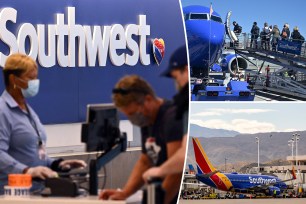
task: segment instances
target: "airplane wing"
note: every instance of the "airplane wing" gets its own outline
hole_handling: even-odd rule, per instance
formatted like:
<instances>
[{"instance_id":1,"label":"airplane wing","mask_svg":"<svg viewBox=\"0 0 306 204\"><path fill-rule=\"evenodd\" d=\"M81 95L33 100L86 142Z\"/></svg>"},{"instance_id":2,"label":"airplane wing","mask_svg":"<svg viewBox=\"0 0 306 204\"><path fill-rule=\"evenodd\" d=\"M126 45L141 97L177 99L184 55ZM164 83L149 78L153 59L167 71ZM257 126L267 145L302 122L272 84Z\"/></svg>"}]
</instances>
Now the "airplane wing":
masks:
<instances>
[{"instance_id":1,"label":"airplane wing","mask_svg":"<svg viewBox=\"0 0 306 204\"><path fill-rule=\"evenodd\" d=\"M206 174L200 174L199 176L199 174L196 176L204 178L208 178L213 175L220 172L221 171L217 170L210 173Z\"/></svg>"},{"instance_id":2,"label":"airplane wing","mask_svg":"<svg viewBox=\"0 0 306 204\"><path fill-rule=\"evenodd\" d=\"M295 170L293 166L292 168L292 178L290 179L280 181L275 183L276 184L281 182L285 182L295 180L296 178Z\"/></svg>"},{"instance_id":3,"label":"airplane wing","mask_svg":"<svg viewBox=\"0 0 306 204\"><path fill-rule=\"evenodd\" d=\"M196 175L192 174L184 174L184 178L193 179L193 178L196 179Z\"/></svg>"},{"instance_id":4,"label":"airplane wing","mask_svg":"<svg viewBox=\"0 0 306 204\"><path fill-rule=\"evenodd\" d=\"M191 185L204 186L208 186L206 184L200 183L184 183L182 184Z\"/></svg>"}]
</instances>

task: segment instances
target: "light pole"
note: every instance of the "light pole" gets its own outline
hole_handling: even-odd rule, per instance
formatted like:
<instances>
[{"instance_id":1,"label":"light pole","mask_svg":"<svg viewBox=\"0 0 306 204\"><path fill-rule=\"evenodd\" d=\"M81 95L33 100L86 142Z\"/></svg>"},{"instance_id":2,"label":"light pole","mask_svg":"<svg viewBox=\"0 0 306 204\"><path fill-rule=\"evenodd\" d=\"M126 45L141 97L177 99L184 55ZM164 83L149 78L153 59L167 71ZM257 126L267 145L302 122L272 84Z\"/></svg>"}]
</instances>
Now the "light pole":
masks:
<instances>
[{"instance_id":1,"label":"light pole","mask_svg":"<svg viewBox=\"0 0 306 204\"><path fill-rule=\"evenodd\" d=\"M295 158L296 162L296 168L298 168L298 160L297 162L298 159L297 157L298 155L297 151L298 153L297 149L298 151L297 145L298 137L297 139L297 134L294 135L296 146L296 151L295 156L296 154Z\"/></svg>"},{"instance_id":2,"label":"light pole","mask_svg":"<svg viewBox=\"0 0 306 204\"><path fill-rule=\"evenodd\" d=\"M258 169L257 173L259 174L260 170L260 166L259 153L259 138L258 137L254 138L256 139L256 141L258 148Z\"/></svg>"},{"instance_id":3,"label":"light pole","mask_svg":"<svg viewBox=\"0 0 306 204\"><path fill-rule=\"evenodd\" d=\"M291 152L292 154L291 153L292 159L293 161L293 156L294 152L293 154L294 150L294 139L292 139L288 141L288 146L292 147L291 148Z\"/></svg>"},{"instance_id":4,"label":"light pole","mask_svg":"<svg viewBox=\"0 0 306 204\"><path fill-rule=\"evenodd\" d=\"M298 168L298 160L297 162L298 158L297 159L298 155L298 143L300 135L296 133L293 133L293 135L292 140L295 141L296 151L295 159L296 161L296 168Z\"/></svg>"},{"instance_id":5,"label":"light pole","mask_svg":"<svg viewBox=\"0 0 306 204\"><path fill-rule=\"evenodd\" d=\"M227 167L226 164L228 163L226 163L228 159L225 157L225 172L226 174Z\"/></svg>"}]
</instances>

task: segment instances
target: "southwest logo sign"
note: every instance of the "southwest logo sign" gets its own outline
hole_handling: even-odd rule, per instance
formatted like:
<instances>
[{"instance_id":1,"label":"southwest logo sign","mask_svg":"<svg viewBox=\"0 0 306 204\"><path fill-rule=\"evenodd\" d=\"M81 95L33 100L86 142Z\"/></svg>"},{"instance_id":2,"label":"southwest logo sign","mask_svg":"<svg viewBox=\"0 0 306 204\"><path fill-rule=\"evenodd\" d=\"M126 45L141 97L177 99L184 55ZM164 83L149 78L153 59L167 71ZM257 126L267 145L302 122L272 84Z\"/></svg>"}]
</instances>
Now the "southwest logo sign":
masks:
<instances>
[{"instance_id":1,"label":"southwest logo sign","mask_svg":"<svg viewBox=\"0 0 306 204\"><path fill-rule=\"evenodd\" d=\"M158 39L156 37L153 41L153 52L155 60L158 65L160 65L164 57L165 53L165 44L163 39L162 38Z\"/></svg>"},{"instance_id":2,"label":"southwest logo sign","mask_svg":"<svg viewBox=\"0 0 306 204\"><path fill-rule=\"evenodd\" d=\"M151 53L147 53L147 39L150 34L150 26L146 22L146 15L138 15L138 24L133 24L123 25L119 24L107 25L81 25L76 23L76 12L75 7L68 7L66 15L62 13L57 13L55 23L53 24L42 24L34 25L28 22L19 24L16 33L11 31L7 28L7 24L17 24L18 11L10 7L0 9L0 41L9 47L10 51L9 55L18 52L26 54L38 61L41 66L46 68L55 66L57 64L62 67L93 67L97 65L101 67L106 66L108 55L112 64L116 66L120 66L125 65L134 66L140 61L141 64L146 66L151 64L150 59ZM159 66L164 56L165 47L162 39L153 39L153 45L154 57ZM0 66L3 66L8 56L0 50ZM65 53L65 44L68 44L68 53ZM26 44L26 38L30 38L30 45ZM117 50L125 50L118 54ZM133 36L137 36L138 40L133 39ZM26 46L30 47L28 52Z\"/></svg>"}]
</instances>

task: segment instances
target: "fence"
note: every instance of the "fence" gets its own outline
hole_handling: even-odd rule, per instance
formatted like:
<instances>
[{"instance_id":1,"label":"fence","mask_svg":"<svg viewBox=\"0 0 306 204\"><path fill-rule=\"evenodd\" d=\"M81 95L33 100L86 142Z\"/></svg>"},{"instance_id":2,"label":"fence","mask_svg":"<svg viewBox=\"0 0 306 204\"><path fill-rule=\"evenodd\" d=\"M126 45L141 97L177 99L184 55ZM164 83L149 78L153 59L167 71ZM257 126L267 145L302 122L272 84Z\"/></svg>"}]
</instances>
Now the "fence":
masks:
<instances>
[{"instance_id":1,"label":"fence","mask_svg":"<svg viewBox=\"0 0 306 204\"><path fill-rule=\"evenodd\" d=\"M295 56L296 57L301 57L306 58L306 45L305 41L295 40L290 39L288 40L282 40L278 39L274 41L273 36L267 35L261 35L263 36L256 38L258 39L252 39L252 35L248 33L242 33L238 35L237 34L238 41L237 41L233 43L230 42L229 38L226 38L225 45L225 47L229 48L242 49L249 49L251 48L255 50L270 51L278 52L280 53L284 53ZM251 45L251 41L253 41L252 43ZM256 43L257 41L257 45L256 47Z\"/></svg>"}]
</instances>

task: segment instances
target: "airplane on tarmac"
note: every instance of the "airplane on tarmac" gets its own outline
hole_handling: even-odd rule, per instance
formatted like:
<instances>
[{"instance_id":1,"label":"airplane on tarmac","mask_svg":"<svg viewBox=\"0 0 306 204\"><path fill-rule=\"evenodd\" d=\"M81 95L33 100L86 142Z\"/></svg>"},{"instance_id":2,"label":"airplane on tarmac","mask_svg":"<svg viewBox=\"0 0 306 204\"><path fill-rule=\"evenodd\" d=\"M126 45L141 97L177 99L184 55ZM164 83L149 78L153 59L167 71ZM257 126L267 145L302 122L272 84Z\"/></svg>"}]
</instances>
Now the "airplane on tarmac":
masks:
<instances>
[{"instance_id":1,"label":"airplane on tarmac","mask_svg":"<svg viewBox=\"0 0 306 204\"><path fill-rule=\"evenodd\" d=\"M249 89L248 83L244 81L234 80L225 85L222 80L212 80L209 73L210 71L224 73L228 73L232 76L240 75L242 71L248 68L248 64L246 60L240 56L232 53L227 53L223 54L222 50L225 43L226 32L233 42L237 40L237 36L230 29L230 20L231 12L228 13L226 20L226 26L222 21L221 16L216 12L207 7L194 5L183 8L188 44L190 63L191 81L198 82L200 81L200 86L196 83L191 85L192 95L192 100L229 100L250 101L254 100L255 92ZM221 63L217 63L219 59Z\"/></svg>"},{"instance_id":2,"label":"airplane on tarmac","mask_svg":"<svg viewBox=\"0 0 306 204\"><path fill-rule=\"evenodd\" d=\"M197 165L197 170L196 179L205 184L219 190L230 192L242 193L247 194L257 194L262 193L268 196L278 195L282 193L288 186L284 183L296 179L294 168L292 170L292 178L287 180L282 180L275 176L271 175L244 174L232 173L222 173L215 168L214 167L208 158L197 137L192 139L194 150L195 157Z\"/></svg>"}]
</instances>

